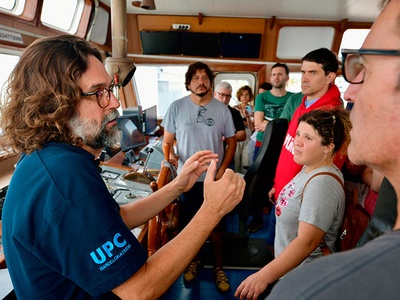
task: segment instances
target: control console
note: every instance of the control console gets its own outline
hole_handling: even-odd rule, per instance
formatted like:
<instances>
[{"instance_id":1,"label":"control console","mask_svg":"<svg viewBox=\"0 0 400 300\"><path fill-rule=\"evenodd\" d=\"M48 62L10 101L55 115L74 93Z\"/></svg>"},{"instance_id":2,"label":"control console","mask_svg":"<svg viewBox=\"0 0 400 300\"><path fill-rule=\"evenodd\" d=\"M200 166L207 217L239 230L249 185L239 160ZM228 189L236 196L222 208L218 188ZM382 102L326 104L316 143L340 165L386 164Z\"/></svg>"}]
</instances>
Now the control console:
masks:
<instances>
[{"instance_id":1,"label":"control console","mask_svg":"<svg viewBox=\"0 0 400 300\"><path fill-rule=\"evenodd\" d=\"M152 193L149 183L142 183L146 181L144 180L139 180L135 181L126 179L124 177L129 171L113 167L102 165L101 168L102 170L100 174L104 181L110 193L117 202L121 205L129 203L145 197ZM141 178L145 177L145 180L147 176L143 174ZM149 177L147 181L150 181Z\"/></svg>"}]
</instances>

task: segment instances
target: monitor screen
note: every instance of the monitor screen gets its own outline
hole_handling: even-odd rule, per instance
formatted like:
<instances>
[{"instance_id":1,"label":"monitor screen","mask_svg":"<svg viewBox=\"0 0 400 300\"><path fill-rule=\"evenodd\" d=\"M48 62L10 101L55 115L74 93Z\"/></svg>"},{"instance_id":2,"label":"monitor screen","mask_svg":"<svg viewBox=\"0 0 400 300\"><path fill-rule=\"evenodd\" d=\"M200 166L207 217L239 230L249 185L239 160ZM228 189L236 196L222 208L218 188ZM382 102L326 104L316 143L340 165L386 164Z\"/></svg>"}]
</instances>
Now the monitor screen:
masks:
<instances>
[{"instance_id":1,"label":"monitor screen","mask_svg":"<svg viewBox=\"0 0 400 300\"><path fill-rule=\"evenodd\" d=\"M172 31L168 32L159 32L141 31L140 33L142 45L143 54L165 54L176 55L181 54L179 44L179 32Z\"/></svg>"},{"instance_id":2,"label":"monitor screen","mask_svg":"<svg viewBox=\"0 0 400 300\"><path fill-rule=\"evenodd\" d=\"M149 134L154 132L156 131L158 126L157 119L157 106L155 105L153 106L148 108L144 110L143 111L144 126L143 130L145 134Z\"/></svg>"},{"instance_id":3,"label":"monitor screen","mask_svg":"<svg viewBox=\"0 0 400 300\"><path fill-rule=\"evenodd\" d=\"M246 58L259 58L260 53L261 39L261 34L252 34L230 33L221 33L220 36L221 57Z\"/></svg>"},{"instance_id":4,"label":"monitor screen","mask_svg":"<svg viewBox=\"0 0 400 300\"><path fill-rule=\"evenodd\" d=\"M123 131L123 135L120 143L122 151L126 151L133 150L139 147L147 145L147 142L140 125L140 119L138 115L124 115L117 118L119 128Z\"/></svg>"},{"instance_id":5,"label":"monitor screen","mask_svg":"<svg viewBox=\"0 0 400 300\"><path fill-rule=\"evenodd\" d=\"M219 33L209 33L187 32L183 32L181 38L181 49L183 55L196 56L215 57L219 57Z\"/></svg>"}]
</instances>

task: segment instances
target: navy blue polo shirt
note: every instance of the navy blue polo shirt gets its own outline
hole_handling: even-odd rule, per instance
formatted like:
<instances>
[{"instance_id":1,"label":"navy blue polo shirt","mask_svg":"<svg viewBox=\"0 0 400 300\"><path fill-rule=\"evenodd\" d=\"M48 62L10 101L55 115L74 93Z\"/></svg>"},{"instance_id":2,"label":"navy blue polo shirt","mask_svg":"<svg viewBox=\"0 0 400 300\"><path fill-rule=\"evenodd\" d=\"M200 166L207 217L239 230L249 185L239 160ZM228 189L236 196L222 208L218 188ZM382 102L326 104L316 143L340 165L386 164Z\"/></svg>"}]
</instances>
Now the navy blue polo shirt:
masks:
<instances>
[{"instance_id":1,"label":"navy blue polo shirt","mask_svg":"<svg viewBox=\"0 0 400 300\"><path fill-rule=\"evenodd\" d=\"M119 207L109 193L98 171L98 165L94 160L94 156L81 148L59 143L49 143L44 148L29 155L22 155L17 165L8 189L3 210L2 224L3 228L3 246L7 263L16 294L18 299L75 299L106 298L108 292L130 278L147 260L147 253L124 223L119 212Z\"/></svg>"}]
</instances>

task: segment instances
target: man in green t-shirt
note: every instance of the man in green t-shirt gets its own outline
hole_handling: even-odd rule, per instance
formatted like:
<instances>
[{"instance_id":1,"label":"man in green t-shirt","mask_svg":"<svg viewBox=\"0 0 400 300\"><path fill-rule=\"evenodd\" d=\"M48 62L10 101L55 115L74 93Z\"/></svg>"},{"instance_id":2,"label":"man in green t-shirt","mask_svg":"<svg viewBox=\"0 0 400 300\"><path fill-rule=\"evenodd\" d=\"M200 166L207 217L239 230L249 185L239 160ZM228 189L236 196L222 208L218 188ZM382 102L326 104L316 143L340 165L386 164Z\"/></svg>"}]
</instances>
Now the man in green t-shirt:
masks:
<instances>
[{"instance_id":1,"label":"man in green t-shirt","mask_svg":"<svg viewBox=\"0 0 400 300\"><path fill-rule=\"evenodd\" d=\"M254 161L261 146L264 134L264 131L269 120L272 120L280 117L282 111L287 101L293 93L286 90L287 81L289 80L289 70L286 64L280 63L276 63L271 67L270 81L272 85L272 89L258 95L255 102L254 115L255 128L258 132L256 138L256 143L253 161Z\"/></svg>"}]
</instances>

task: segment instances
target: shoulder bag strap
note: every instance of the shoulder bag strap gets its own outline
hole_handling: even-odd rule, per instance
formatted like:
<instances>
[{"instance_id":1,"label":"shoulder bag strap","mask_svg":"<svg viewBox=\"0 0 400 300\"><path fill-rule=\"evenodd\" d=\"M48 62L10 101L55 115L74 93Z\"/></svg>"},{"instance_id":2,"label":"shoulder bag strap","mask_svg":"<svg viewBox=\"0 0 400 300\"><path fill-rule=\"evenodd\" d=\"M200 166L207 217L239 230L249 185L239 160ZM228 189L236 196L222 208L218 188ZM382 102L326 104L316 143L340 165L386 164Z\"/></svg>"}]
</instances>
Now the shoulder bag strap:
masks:
<instances>
[{"instance_id":1,"label":"shoulder bag strap","mask_svg":"<svg viewBox=\"0 0 400 300\"><path fill-rule=\"evenodd\" d=\"M319 175L327 175L332 177L336 179L341 185L343 189L345 189L344 185L340 177L333 173L329 172L319 172L310 177L307 181L303 187L303 189L301 197L301 204L303 200L303 198L304 190L308 183L315 177ZM324 256L331 254L331 252L329 248L325 242L323 238L319 246Z\"/></svg>"},{"instance_id":2,"label":"shoulder bag strap","mask_svg":"<svg viewBox=\"0 0 400 300\"><path fill-rule=\"evenodd\" d=\"M303 198L304 190L308 183L315 177L319 175L327 175L332 177L336 179L341 185L343 189L345 189L344 185L342 181L339 176L333 173L329 172L318 172L320 173L316 173L309 178L306 182L303 187L301 198L301 203L303 200Z\"/></svg>"}]
</instances>

